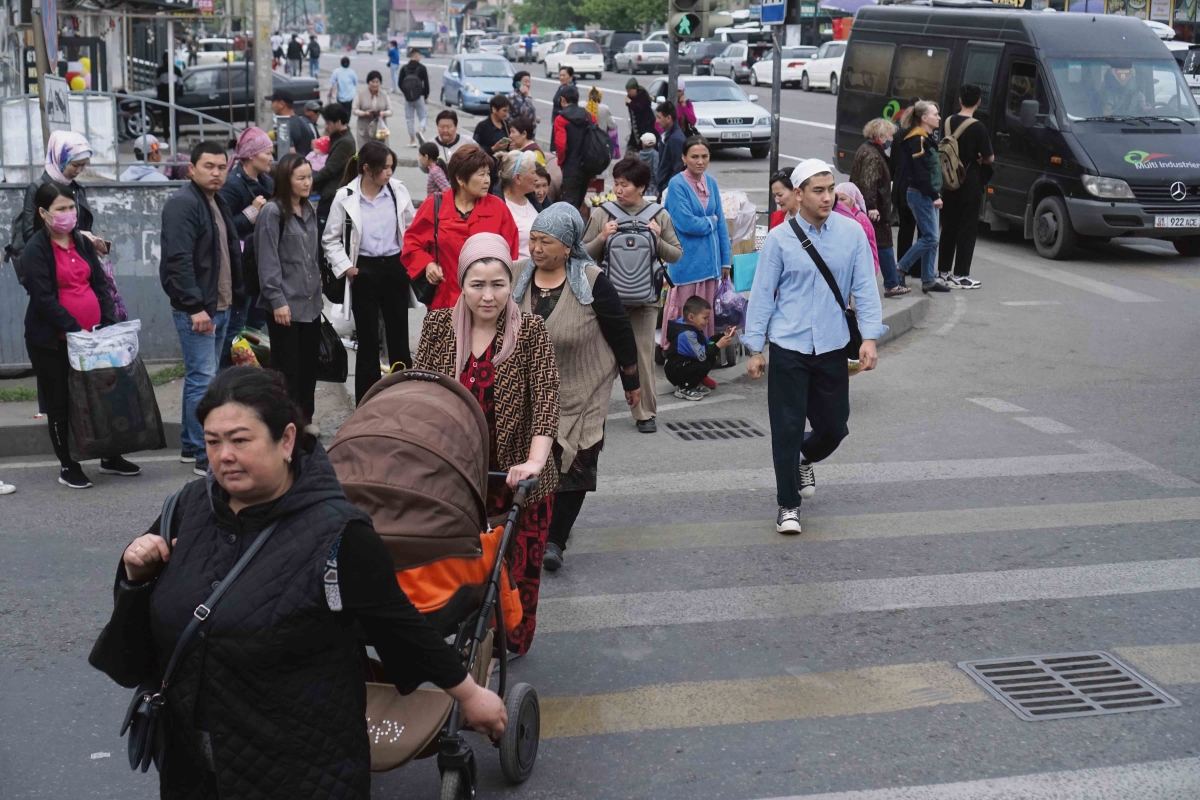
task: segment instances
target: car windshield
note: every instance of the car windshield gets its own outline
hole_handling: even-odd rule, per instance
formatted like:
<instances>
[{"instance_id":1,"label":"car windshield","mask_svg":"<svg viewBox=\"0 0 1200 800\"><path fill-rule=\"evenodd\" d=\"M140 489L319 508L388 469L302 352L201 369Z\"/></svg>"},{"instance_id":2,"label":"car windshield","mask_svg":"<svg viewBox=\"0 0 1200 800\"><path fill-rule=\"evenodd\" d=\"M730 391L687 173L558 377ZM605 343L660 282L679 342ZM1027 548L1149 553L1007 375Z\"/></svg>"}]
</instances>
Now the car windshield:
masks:
<instances>
[{"instance_id":1,"label":"car windshield","mask_svg":"<svg viewBox=\"0 0 1200 800\"><path fill-rule=\"evenodd\" d=\"M203 44L204 51L209 52L222 52L231 49L231 42L221 41L210 41Z\"/></svg>"},{"instance_id":2,"label":"car windshield","mask_svg":"<svg viewBox=\"0 0 1200 800\"><path fill-rule=\"evenodd\" d=\"M568 45L567 52L571 54L600 54L600 48L598 44L592 41L585 42L575 42Z\"/></svg>"},{"instance_id":3,"label":"car windshield","mask_svg":"<svg viewBox=\"0 0 1200 800\"><path fill-rule=\"evenodd\" d=\"M643 44L642 52L669 52L666 44L659 42L647 42Z\"/></svg>"},{"instance_id":4,"label":"car windshield","mask_svg":"<svg viewBox=\"0 0 1200 800\"><path fill-rule=\"evenodd\" d=\"M689 99L695 102L747 102L748 98L741 88L731 82L705 82L699 83L689 82L686 87L686 94Z\"/></svg>"},{"instance_id":5,"label":"car windshield","mask_svg":"<svg viewBox=\"0 0 1200 800\"><path fill-rule=\"evenodd\" d=\"M514 73L513 68L509 62L497 59L489 60L466 60L463 66L464 76L470 78L493 77L511 77Z\"/></svg>"},{"instance_id":6,"label":"car windshield","mask_svg":"<svg viewBox=\"0 0 1200 800\"><path fill-rule=\"evenodd\" d=\"M1053 80L1063 101L1069 119L1124 118L1151 116L1178 117L1191 121L1200 121L1200 112L1174 60L1092 58L1088 59L1055 59L1050 63Z\"/></svg>"}]
</instances>

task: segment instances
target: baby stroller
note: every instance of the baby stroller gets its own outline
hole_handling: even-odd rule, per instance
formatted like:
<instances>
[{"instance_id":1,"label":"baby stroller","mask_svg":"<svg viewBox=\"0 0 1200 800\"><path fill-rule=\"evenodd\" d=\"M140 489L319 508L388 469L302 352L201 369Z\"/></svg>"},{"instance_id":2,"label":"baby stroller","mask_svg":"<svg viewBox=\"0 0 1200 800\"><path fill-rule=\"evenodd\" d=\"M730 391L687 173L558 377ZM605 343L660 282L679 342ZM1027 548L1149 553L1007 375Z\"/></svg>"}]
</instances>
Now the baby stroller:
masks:
<instances>
[{"instance_id":1,"label":"baby stroller","mask_svg":"<svg viewBox=\"0 0 1200 800\"><path fill-rule=\"evenodd\" d=\"M489 473L488 421L475 398L455 380L438 373L409 370L386 376L366 394L356 411L345 421L327 451L349 500L368 513L394 560L399 583L426 618L444 637L454 636L454 646L477 683L487 686L493 653L498 657L499 695L504 698L509 722L497 746L503 775L512 783L524 782L532 772L539 744L540 714L537 692L527 683L508 685L506 635L520 622L520 604L503 559L514 535L518 515L537 479L521 482L501 526L489 529L486 504L488 479L505 477ZM473 752L462 735L458 704L440 690L421 688L403 697L387 679L381 664L374 660L367 686L367 709L372 771L388 771L415 759L436 755L442 779L441 800L468 800L475 796L476 764Z\"/></svg>"}]
</instances>

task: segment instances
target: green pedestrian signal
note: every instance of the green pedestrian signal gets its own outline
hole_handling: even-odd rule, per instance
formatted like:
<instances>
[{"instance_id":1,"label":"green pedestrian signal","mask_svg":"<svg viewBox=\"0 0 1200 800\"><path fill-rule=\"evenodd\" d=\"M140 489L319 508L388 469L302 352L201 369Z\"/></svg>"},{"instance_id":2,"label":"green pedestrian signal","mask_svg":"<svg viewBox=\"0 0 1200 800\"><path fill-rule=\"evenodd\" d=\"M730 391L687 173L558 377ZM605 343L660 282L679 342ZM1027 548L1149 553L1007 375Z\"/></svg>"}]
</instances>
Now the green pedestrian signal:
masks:
<instances>
[{"instance_id":1,"label":"green pedestrian signal","mask_svg":"<svg viewBox=\"0 0 1200 800\"><path fill-rule=\"evenodd\" d=\"M685 15L678 23L677 30L678 35L682 37L691 35L692 26L690 17Z\"/></svg>"},{"instance_id":2,"label":"green pedestrian signal","mask_svg":"<svg viewBox=\"0 0 1200 800\"><path fill-rule=\"evenodd\" d=\"M670 20L670 29L674 38L681 40L694 40L703 36L705 26L703 17L697 13L676 13Z\"/></svg>"}]
</instances>

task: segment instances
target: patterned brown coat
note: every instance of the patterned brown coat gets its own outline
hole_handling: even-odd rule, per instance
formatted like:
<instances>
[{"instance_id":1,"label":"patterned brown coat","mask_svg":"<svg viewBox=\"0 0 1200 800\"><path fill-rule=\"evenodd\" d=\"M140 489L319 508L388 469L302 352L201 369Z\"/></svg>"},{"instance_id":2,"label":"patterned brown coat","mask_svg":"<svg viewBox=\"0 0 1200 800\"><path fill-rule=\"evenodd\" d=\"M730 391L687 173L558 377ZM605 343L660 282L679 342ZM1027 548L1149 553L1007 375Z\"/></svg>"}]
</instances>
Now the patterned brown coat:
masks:
<instances>
[{"instance_id":1,"label":"patterned brown coat","mask_svg":"<svg viewBox=\"0 0 1200 800\"><path fill-rule=\"evenodd\" d=\"M524 312L516 349L512 356L496 369L495 389L496 467L503 470L527 461L533 436L557 437L560 413L559 392L559 373L552 344L542 318ZM457 343L451 317L452 309L439 309L428 313L424 321L414 368L437 371L454 377ZM554 458L549 458L539 477L539 487L529 500L537 501L553 493L558 485L558 470ZM493 350L498 353L503 337L505 318L501 315Z\"/></svg>"},{"instance_id":2,"label":"patterned brown coat","mask_svg":"<svg viewBox=\"0 0 1200 800\"><path fill-rule=\"evenodd\" d=\"M867 211L879 210L879 220L873 222L877 248L893 248L891 221L891 187L892 179L887 158L879 145L872 141L866 141L856 152L849 180L856 185L863 195Z\"/></svg>"}]
</instances>

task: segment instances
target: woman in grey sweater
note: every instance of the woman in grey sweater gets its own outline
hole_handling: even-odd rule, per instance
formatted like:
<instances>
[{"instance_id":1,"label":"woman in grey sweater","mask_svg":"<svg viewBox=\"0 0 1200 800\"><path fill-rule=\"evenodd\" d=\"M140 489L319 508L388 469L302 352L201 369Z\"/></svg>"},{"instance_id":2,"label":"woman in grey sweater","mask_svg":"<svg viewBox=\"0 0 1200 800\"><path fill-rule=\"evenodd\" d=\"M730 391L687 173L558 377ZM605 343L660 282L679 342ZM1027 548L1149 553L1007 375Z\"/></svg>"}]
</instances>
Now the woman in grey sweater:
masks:
<instances>
[{"instance_id":1,"label":"woman in grey sweater","mask_svg":"<svg viewBox=\"0 0 1200 800\"><path fill-rule=\"evenodd\" d=\"M312 184L312 168L302 155L286 154L276 166L273 198L260 209L255 229L255 248L261 287L260 306L269 312L268 329L271 343L272 367L285 375L290 396L304 413L306 422L311 422L313 417L322 307L322 290L318 260L320 236L316 213L308 200Z\"/></svg>"}]
</instances>

